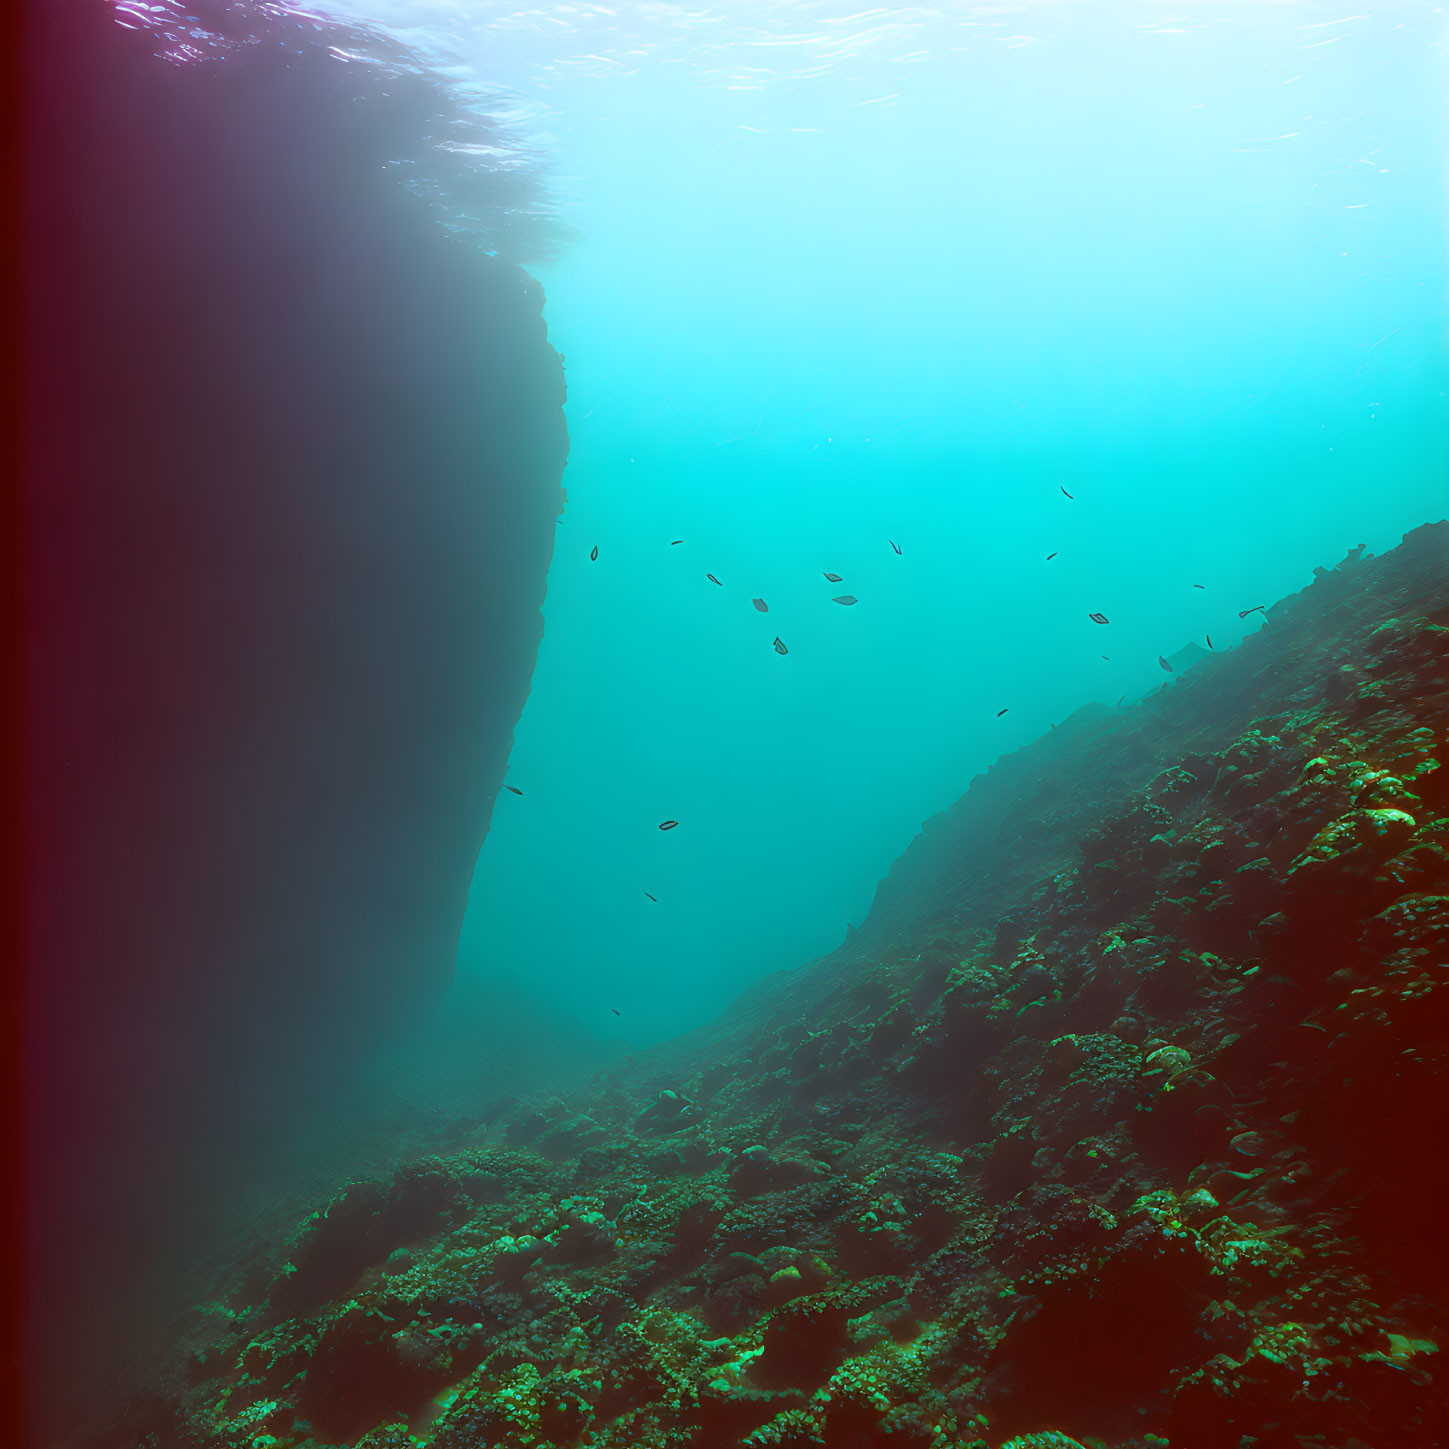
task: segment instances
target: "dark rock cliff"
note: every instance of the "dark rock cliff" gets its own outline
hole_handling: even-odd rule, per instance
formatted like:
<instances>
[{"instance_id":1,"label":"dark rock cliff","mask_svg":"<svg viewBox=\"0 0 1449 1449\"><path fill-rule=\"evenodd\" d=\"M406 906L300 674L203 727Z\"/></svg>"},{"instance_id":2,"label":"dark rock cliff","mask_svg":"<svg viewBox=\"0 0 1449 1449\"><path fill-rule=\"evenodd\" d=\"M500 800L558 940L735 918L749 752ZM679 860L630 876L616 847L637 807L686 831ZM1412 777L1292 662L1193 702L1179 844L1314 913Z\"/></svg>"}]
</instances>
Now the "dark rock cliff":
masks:
<instances>
[{"instance_id":1,"label":"dark rock cliff","mask_svg":"<svg viewBox=\"0 0 1449 1449\"><path fill-rule=\"evenodd\" d=\"M387 175L390 134L361 111L343 66L255 44L222 63L164 64L146 34L117 28L106 5L58 0L28 7L25 61L25 408L23 741L25 1173L33 1386L48 1404L66 1403L169 1303L167 1275L208 1246L216 1202L266 1170L268 1144L385 1028L447 985L470 875L534 665L566 447L561 361L547 343L538 288L519 269L452 238Z\"/></svg>"}]
</instances>

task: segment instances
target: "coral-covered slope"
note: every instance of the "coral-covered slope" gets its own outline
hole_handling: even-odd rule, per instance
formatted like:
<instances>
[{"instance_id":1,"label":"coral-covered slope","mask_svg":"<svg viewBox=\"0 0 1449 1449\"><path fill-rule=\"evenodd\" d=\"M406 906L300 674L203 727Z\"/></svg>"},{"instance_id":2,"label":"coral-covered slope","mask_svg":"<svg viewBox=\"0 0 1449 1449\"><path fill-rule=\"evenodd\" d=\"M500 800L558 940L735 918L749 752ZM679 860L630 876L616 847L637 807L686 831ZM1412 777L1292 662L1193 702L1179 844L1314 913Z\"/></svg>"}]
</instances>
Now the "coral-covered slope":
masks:
<instances>
[{"instance_id":1,"label":"coral-covered slope","mask_svg":"<svg viewBox=\"0 0 1449 1449\"><path fill-rule=\"evenodd\" d=\"M1449 640L1444 526L1419 530L1386 557L1350 560L1273 613L1261 636L1130 711L1090 714L998 766L893 871L873 920L834 957L766 985L715 1029L632 1061L573 1097L503 1107L458 1151L346 1189L206 1307L177 1381L136 1409L155 1446L389 1446L834 1446L839 1449L1054 1445L1420 1449L1440 1443L1446 1408L1440 1359L1448 1281L1439 1154L1449 1133L1449 768L1444 767Z\"/></svg>"}]
</instances>

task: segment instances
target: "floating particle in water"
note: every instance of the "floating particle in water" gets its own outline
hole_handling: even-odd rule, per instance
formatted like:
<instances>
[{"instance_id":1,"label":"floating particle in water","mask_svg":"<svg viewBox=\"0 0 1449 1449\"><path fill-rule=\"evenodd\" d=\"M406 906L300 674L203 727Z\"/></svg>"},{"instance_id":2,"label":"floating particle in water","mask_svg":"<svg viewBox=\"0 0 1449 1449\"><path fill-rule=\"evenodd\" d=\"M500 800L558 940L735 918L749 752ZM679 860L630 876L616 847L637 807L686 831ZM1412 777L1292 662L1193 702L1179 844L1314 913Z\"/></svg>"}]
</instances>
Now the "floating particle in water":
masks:
<instances>
[{"instance_id":1,"label":"floating particle in water","mask_svg":"<svg viewBox=\"0 0 1449 1449\"><path fill-rule=\"evenodd\" d=\"M762 613L768 612L768 607L765 601L761 598L756 598L751 601L755 608Z\"/></svg>"},{"instance_id":2,"label":"floating particle in water","mask_svg":"<svg viewBox=\"0 0 1449 1449\"><path fill-rule=\"evenodd\" d=\"M1110 622L1105 614L1100 612L1091 612L1088 616L1091 621L1101 625L1106 625Z\"/></svg>"},{"instance_id":3,"label":"floating particle in water","mask_svg":"<svg viewBox=\"0 0 1449 1449\"><path fill-rule=\"evenodd\" d=\"M597 546L594 546L591 551L590 556L591 561L597 561L599 554L599 550Z\"/></svg>"},{"instance_id":4,"label":"floating particle in water","mask_svg":"<svg viewBox=\"0 0 1449 1449\"><path fill-rule=\"evenodd\" d=\"M712 582L717 585L722 586L719 580L711 573L707 573L706 577Z\"/></svg>"},{"instance_id":5,"label":"floating particle in water","mask_svg":"<svg viewBox=\"0 0 1449 1449\"><path fill-rule=\"evenodd\" d=\"M996 718L999 718L1003 716L1008 712L1008 708L1003 708L997 712Z\"/></svg>"},{"instance_id":6,"label":"floating particle in water","mask_svg":"<svg viewBox=\"0 0 1449 1449\"><path fill-rule=\"evenodd\" d=\"M899 545L893 540L887 540L897 555L901 555L902 551Z\"/></svg>"},{"instance_id":7,"label":"floating particle in water","mask_svg":"<svg viewBox=\"0 0 1449 1449\"><path fill-rule=\"evenodd\" d=\"M659 830L663 831L667 831L677 827L679 823L677 820L670 819L659 824Z\"/></svg>"},{"instance_id":8,"label":"floating particle in water","mask_svg":"<svg viewBox=\"0 0 1449 1449\"><path fill-rule=\"evenodd\" d=\"M1064 486L1059 485L1060 487L1060 491L1069 499L1074 499L1074 496L1066 490Z\"/></svg>"},{"instance_id":9,"label":"floating particle in water","mask_svg":"<svg viewBox=\"0 0 1449 1449\"><path fill-rule=\"evenodd\" d=\"M857 597L849 594L834 597L832 601L838 604L848 606L853 605L858 602Z\"/></svg>"},{"instance_id":10,"label":"floating particle in water","mask_svg":"<svg viewBox=\"0 0 1449 1449\"><path fill-rule=\"evenodd\" d=\"M788 651L787 647L777 635L773 642L773 646L778 655L786 655Z\"/></svg>"},{"instance_id":11,"label":"floating particle in water","mask_svg":"<svg viewBox=\"0 0 1449 1449\"><path fill-rule=\"evenodd\" d=\"M657 898L650 893L644 890L643 894L644 893L648 899L657 903Z\"/></svg>"},{"instance_id":12,"label":"floating particle in water","mask_svg":"<svg viewBox=\"0 0 1449 1449\"><path fill-rule=\"evenodd\" d=\"M1165 657L1159 655L1158 662L1161 668L1168 672L1174 672L1174 668L1172 664L1168 662Z\"/></svg>"},{"instance_id":13,"label":"floating particle in water","mask_svg":"<svg viewBox=\"0 0 1449 1449\"><path fill-rule=\"evenodd\" d=\"M523 792L519 789L510 785L505 785L505 788L515 794L521 796Z\"/></svg>"},{"instance_id":14,"label":"floating particle in water","mask_svg":"<svg viewBox=\"0 0 1449 1449\"><path fill-rule=\"evenodd\" d=\"M1266 619L1266 606L1254 606L1256 607L1238 612L1238 617L1241 621L1251 614L1260 612L1263 613Z\"/></svg>"},{"instance_id":15,"label":"floating particle in water","mask_svg":"<svg viewBox=\"0 0 1449 1449\"><path fill-rule=\"evenodd\" d=\"M826 572L823 575L826 580L832 582L838 582L842 581L842 576L834 573Z\"/></svg>"},{"instance_id":16,"label":"floating particle in water","mask_svg":"<svg viewBox=\"0 0 1449 1449\"><path fill-rule=\"evenodd\" d=\"M1053 559L1057 556L1059 551L1054 551L1046 556L1047 562Z\"/></svg>"}]
</instances>

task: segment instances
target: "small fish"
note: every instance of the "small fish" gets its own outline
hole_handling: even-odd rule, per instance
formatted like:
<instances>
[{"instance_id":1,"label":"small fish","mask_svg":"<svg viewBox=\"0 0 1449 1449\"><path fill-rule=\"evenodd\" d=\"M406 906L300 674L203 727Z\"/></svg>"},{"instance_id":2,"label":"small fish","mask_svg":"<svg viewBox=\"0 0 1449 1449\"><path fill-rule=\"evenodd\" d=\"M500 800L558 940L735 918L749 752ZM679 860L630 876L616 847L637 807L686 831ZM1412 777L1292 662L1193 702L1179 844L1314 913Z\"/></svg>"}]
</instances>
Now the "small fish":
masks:
<instances>
[{"instance_id":1,"label":"small fish","mask_svg":"<svg viewBox=\"0 0 1449 1449\"><path fill-rule=\"evenodd\" d=\"M1074 496L1067 491L1064 486L1059 485L1060 487L1060 491L1069 499L1074 499Z\"/></svg>"},{"instance_id":2,"label":"small fish","mask_svg":"<svg viewBox=\"0 0 1449 1449\"><path fill-rule=\"evenodd\" d=\"M1174 666L1166 660L1167 659L1159 654L1158 662L1161 668L1168 672L1174 672Z\"/></svg>"},{"instance_id":3,"label":"small fish","mask_svg":"<svg viewBox=\"0 0 1449 1449\"><path fill-rule=\"evenodd\" d=\"M642 892L652 901L655 901L657 904L657 898L650 893L646 891Z\"/></svg>"},{"instance_id":4,"label":"small fish","mask_svg":"<svg viewBox=\"0 0 1449 1449\"><path fill-rule=\"evenodd\" d=\"M682 539L678 539L670 542L670 546L675 546L685 541Z\"/></svg>"},{"instance_id":5,"label":"small fish","mask_svg":"<svg viewBox=\"0 0 1449 1449\"><path fill-rule=\"evenodd\" d=\"M1191 586L1199 590L1205 589L1205 585L1195 583Z\"/></svg>"},{"instance_id":6,"label":"small fish","mask_svg":"<svg viewBox=\"0 0 1449 1449\"><path fill-rule=\"evenodd\" d=\"M599 554L598 546L594 546L591 551L590 556L591 561L597 561Z\"/></svg>"},{"instance_id":7,"label":"small fish","mask_svg":"<svg viewBox=\"0 0 1449 1449\"><path fill-rule=\"evenodd\" d=\"M902 551L899 545L893 540L887 540L897 555L901 555Z\"/></svg>"},{"instance_id":8,"label":"small fish","mask_svg":"<svg viewBox=\"0 0 1449 1449\"><path fill-rule=\"evenodd\" d=\"M778 655L786 655L788 651L787 647L777 635L773 642L773 646Z\"/></svg>"},{"instance_id":9,"label":"small fish","mask_svg":"<svg viewBox=\"0 0 1449 1449\"><path fill-rule=\"evenodd\" d=\"M996 717L999 718L1003 716L1008 712L1008 708L1003 708L1002 710L998 711Z\"/></svg>"},{"instance_id":10,"label":"small fish","mask_svg":"<svg viewBox=\"0 0 1449 1449\"><path fill-rule=\"evenodd\" d=\"M1125 699L1125 694L1119 698L1114 707L1120 707Z\"/></svg>"},{"instance_id":11,"label":"small fish","mask_svg":"<svg viewBox=\"0 0 1449 1449\"><path fill-rule=\"evenodd\" d=\"M1239 611L1238 616L1240 620L1244 619L1249 615L1256 612L1262 612L1266 619L1266 606L1258 606L1244 611Z\"/></svg>"},{"instance_id":12,"label":"small fish","mask_svg":"<svg viewBox=\"0 0 1449 1449\"><path fill-rule=\"evenodd\" d=\"M832 601L838 604L847 606L852 605L858 602L857 597L849 594L834 597Z\"/></svg>"},{"instance_id":13,"label":"small fish","mask_svg":"<svg viewBox=\"0 0 1449 1449\"><path fill-rule=\"evenodd\" d=\"M1101 625L1105 625L1110 622L1103 612L1093 612L1088 615L1090 620Z\"/></svg>"},{"instance_id":14,"label":"small fish","mask_svg":"<svg viewBox=\"0 0 1449 1449\"><path fill-rule=\"evenodd\" d=\"M706 577L715 584L721 586L720 582L713 574L707 573Z\"/></svg>"},{"instance_id":15,"label":"small fish","mask_svg":"<svg viewBox=\"0 0 1449 1449\"><path fill-rule=\"evenodd\" d=\"M523 792L519 789L510 785L505 785L505 788L514 793L521 796Z\"/></svg>"},{"instance_id":16,"label":"small fish","mask_svg":"<svg viewBox=\"0 0 1449 1449\"><path fill-rule=\"evenodd\" d=\"M671 819L661 823L658 828L662 831L668 831L678 826L679 822Z\"/></svg>"},{"instance_id":17,"label":"small fish","mask_svg":"<svg viewBox=\"0 0 1449 1449\"><path fill-rule=\"evenodd\" d=\"M617 1017L622 1015L619 1010L611 1007L610 1010Z\"/></svg>"},{"instance_id":18,"label":"small fish","mask_svg":"<svg viewBox=\"0 0 1449 1449\"><path fill-rule=\"evenodd\" d=\"M1211 640L1210 634L1205 634L1205 638L1207 645L1210 650L1214 647Z\"/></svg>"},{"instance_id":19,"label":"small fish","mask_svg":"<svg viewBox=\"0 0 1449 1449\"><path fill-rule=\"evenodd\" d=\"M1110 657L1102 654L1101 658L1106 661L1110 662Z\"/></svg>"},{"instance_id":20,"label":"small fish","mask_svg":"<svg viewBox=\"0 0 1449 1449\"><path fill-rule=\"evenodd\" d=\"M827 572L822 575L827 581L834 582L838 582L842 581L842 576L834 573Z\"/></svg>"},{"instance_id":21,"label":"small fish","mask_svg":"<svg viewBox=\"0 0 1449 1449\"><path fill-rule=\"evenodd\" d=\"M1048 562L1058 556L1059 551L1055 551L1046 556Z\"/></svg>"},{"instance_id":22,"label":"small fish","mask_svg":"<svg viewBox=\"0 0 1449 1449\"><path fill-rule=\"evenodd\" d=\"M762 613L768 612L768 607L765 601L761 598L756 598L751 601L755 608Z\"/></svg>"}]
</instances>

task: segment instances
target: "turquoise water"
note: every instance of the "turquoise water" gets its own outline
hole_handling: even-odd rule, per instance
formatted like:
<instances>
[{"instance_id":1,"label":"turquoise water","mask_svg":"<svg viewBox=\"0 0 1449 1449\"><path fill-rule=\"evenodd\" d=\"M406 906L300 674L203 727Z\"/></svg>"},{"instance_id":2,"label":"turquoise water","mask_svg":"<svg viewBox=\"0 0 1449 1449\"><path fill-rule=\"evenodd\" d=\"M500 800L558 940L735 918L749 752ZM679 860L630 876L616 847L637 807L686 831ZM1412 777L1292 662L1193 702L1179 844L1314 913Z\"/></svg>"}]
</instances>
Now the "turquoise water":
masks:
<instances>
[{"instance_id":1,"label":"turquoise water","mask_svg":"<svg viewBox=\"0 0 1449 1449\"><path fill-rule=\"evenodd\" d=\"M1191 641L1227 648L1263 621L1238 612L1283 597L1361 541L1373 552L1444 509L1443 16L1438 5L1198 4L892 6L540 6L358 2L343 12L383 23L462 79L506 87L509 114L545 156L573 240L535 272L546 287L549 334L567 361L571 447L537 671L502 792L477 867L460 946L460 981L511 978L607 1035L639 1041L700 1022L755 978L834 948L912 835L993 761L1092 700L1124 706L1168 680L1158 661Z\"/></svg>"}]
</instances>

